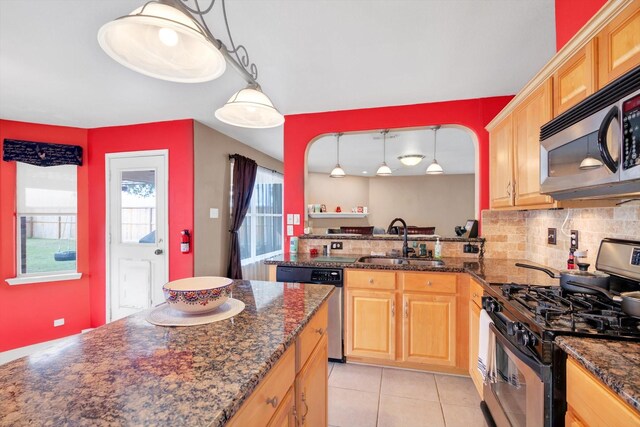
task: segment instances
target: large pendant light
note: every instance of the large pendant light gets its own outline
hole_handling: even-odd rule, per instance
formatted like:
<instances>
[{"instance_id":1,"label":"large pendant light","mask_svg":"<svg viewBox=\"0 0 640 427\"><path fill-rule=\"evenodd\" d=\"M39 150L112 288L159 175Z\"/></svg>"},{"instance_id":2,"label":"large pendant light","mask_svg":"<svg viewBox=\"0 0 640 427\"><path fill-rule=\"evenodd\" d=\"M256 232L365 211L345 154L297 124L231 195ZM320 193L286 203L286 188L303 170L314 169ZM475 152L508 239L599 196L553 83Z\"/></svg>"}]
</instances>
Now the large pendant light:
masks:
<instances>
[{"instance_id":1,"label":"large pendant light","mask_svg":"<svg viewBox=\"0 0 640 427\"><path fill-rule=\"evenodd\" d=\"M386 163L386 137L389 131L390 130L386 129L381 132L383 135L383 162L378 169L376 173L376 175L381 176L388 176L392 174L392 172L388 165Z\"/></svg>"},{"instance_id":2,"label":"large pendant light","mask_svg":"<svg viewBox=\"0 0 640 427\"><path fill-rule=\"evenodd\" d=\"M269 128L284 124L284 116L276 109L257 83L258 71L256 64L250 61L246 47L234 43L227 20L225 0L217 2L211 1L207 7L201 7L198 0L190 0L196 6L190 7L184 0L152 0L132 12L102 26L98 33L98 41L103 50L117 62L137 72L154 78L183 83L198 83L216 79L224 73L227 63L242 75L248 86L235 93L225 105L216 111L215 116L226 124L249 128ZM229 48L212 34L204 18L213 8L214 4L221 4Z\"/></svg>"},{"instance_id":3,"label":"large pendant light","mask_svg":"<svg viewBox=\"0 0 640 427\"><path fill-rule=\"evenodd\" d=\"M434 158L432 162L428 167L425 173L431 175L443 174L445 172L441 166L437 161L436 156L437 133L438 129L439 131L440 126L435 126L431 128L434 132Z\"/></svg>"},{"instance_id":4,"label":"large pendant light","mask_svg":"<svg viewBox=\"0 0 640 427\"><path fill-rule=\"evenodd\" d=\"M331 170L330 177L333 178L342 178L346 176L345 171L341 168L339 158L339 143L340 137L344 134L340 133L336 133L337 143L337 161L336 165L332 171Z\"/></svg>"},{"instance_id":5,"label":"large pendant light","mask_svg":"<svg viewBox=\"0 0 640 427\"><path fill-rule=\"evenodd\" d=\"M221 121L228 124L249 128L268 128L280 126L284 123L284 116L277 111L270 100L260 89L259 85L250 85L245 88L235 93L224 106L215 111L215 117Z\"/></svg>"}]
</instances>

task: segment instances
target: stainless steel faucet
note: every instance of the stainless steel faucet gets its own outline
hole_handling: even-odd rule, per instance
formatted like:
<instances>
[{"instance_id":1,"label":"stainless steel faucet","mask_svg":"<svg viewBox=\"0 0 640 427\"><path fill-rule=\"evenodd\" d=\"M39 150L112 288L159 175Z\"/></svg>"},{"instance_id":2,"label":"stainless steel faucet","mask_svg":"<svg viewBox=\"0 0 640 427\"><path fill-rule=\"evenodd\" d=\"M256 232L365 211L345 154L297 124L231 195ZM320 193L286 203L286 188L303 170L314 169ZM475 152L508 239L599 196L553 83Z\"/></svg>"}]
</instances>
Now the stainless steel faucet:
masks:
<instances>
[{"instance_id":1,"label":"stainless steel faucet","mask_svg":"<svg viewBox=\"0 0 640 427\"><path fill-rule=\"evenodd\" d=\"M396 222L400 222L403 226L404 233L403 236L403 240L402 253L404 258L408 257L409 251L408 243L407 226L405 221L401 218L395 218L390 224L387 230L387 234L391 234L392 229ZM398 229L398 235L400 234Z\"/></svg>"}]
</instances>

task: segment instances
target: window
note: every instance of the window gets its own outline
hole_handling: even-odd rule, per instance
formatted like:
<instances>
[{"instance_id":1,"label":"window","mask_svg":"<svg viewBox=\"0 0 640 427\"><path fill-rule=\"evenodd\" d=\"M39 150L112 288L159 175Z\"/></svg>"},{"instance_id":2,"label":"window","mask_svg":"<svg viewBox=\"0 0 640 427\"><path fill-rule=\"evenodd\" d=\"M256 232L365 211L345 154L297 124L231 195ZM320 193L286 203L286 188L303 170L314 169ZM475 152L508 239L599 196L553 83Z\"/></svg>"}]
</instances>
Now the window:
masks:
<instances>
[{"instance_id":1,"label":"window","mask_svg":"<svg viewBox=\"0 0 640 427\"><path fill-rule=\"evenodd\" d=\"M250 207L238 233L241 252L241 261L243 265L255 262L279 254L283 252L283 178L282 174L258 166Z\"/></svg>"},{"instance_id":2,"label":"window","mask_svg":"<svg viewBox=\"0 0 640 427\"><path fill-rule=\"evenodd\" d=\"M72 272L76 272L77 204L77 166L70 165L43 167L17 162L16 190L17 224L17 276L40 276Z\"/></svg>"}]
</instances>

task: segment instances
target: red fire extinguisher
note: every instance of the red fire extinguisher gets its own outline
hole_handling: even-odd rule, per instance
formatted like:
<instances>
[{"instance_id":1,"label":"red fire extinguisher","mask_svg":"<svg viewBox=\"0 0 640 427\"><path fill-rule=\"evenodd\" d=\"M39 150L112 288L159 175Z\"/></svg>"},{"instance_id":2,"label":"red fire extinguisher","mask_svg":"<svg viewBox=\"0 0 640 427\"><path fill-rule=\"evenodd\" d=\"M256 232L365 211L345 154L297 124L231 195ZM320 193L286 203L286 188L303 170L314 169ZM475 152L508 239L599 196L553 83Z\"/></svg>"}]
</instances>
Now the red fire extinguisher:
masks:
<instances>
[{"instance_id":1,"label":"red fire extinguisher","mask_svg":"<svg viewBox=\"0 0 640 427\"><path fill-rule=\"evenodd\" d=\"M181 253L189 253L190 251L190 247L191 237L189 231L190 230L185 229L181 231L181 243L180 247Z\"/></svg>"}]
</instances>

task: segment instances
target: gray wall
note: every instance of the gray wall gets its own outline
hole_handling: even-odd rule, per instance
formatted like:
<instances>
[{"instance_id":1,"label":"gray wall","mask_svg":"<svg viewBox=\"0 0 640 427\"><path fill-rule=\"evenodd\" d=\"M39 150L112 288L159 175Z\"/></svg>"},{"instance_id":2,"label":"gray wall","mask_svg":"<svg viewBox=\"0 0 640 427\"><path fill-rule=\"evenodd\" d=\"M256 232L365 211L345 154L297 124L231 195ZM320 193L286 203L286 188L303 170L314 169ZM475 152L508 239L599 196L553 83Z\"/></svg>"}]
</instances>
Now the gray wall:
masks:
<instances>
[{"instance_id":1,"label":"gray wall","mask_svg":"<svg viewBox=\"0 0 640 427\"><path fill-rule=\"evenodd\" d=\"M228 156L236 153L253 159L261 166L283 172L283 163L240 142L198 122L194 121L194 272L195 276L210 275L218 275L225 276L228 262L230 210L230 162ZM217 208L220 216L214 219L209 217L209 208Z\"/></svg>"}]
</instances>

